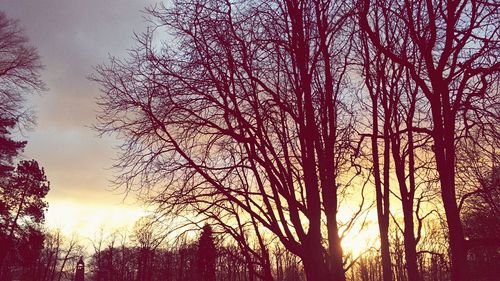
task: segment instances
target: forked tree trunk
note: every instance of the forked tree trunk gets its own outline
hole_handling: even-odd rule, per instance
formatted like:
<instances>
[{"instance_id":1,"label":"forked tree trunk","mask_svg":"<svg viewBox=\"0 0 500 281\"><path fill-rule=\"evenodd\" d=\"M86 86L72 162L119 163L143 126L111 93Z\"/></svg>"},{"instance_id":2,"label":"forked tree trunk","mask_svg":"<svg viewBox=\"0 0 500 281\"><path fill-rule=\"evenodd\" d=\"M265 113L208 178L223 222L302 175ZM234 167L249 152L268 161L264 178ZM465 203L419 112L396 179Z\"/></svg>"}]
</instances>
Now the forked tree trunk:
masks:
<instances>
[{"instance_id":1,"label":"forked tree trunk","mask_svg":"<svg viewBox=\"0 0 500 281\"><path fill-rule=\"evenodd\" d=\"M408 150L406 153L408 156L408 169L405 164L405 158L400 151L401 147L401 137L397 134L393 134L392 142L392 148L395 170L400 190L403 213L404 225L403 236L404 234L404 244L407 279L409 281L420 281L418 270L416 249L417 243L414 231L414 211L413 206L416 188L415 177L415 156L412 126L413 114L415 107L414 101L410 106L410 110L406 122L406 126L408 129L408 138L407 142ZM395 126L399 131L399 123ZM408 177L409 181L407 184L407 178Z\"/></svg>"}]
</instances>

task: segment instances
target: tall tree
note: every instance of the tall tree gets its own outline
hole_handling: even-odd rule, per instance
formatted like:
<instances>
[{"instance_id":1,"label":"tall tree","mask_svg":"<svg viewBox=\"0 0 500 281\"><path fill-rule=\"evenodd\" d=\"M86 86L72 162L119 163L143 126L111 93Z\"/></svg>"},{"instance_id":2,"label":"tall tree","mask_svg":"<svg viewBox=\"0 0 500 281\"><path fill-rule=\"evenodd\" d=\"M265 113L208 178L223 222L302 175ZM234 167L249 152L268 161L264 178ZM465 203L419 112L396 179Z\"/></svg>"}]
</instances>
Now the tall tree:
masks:
<instances>
[{"instance_id":1,"label":"tall tree","mask_svg":"<svg viewBox=\"0 0 500 281\"><path fill-rule=\"evenodd\" d=\"M0 279L7 280L10 269L10 263L16 262L27 266L27 260L36 260L37 250L41 248L43 237L39 228L44 218L44 212L47 206L44 198L48 191L49 185L43 170L35 160L19 162L16 168L15 163L19 155L26 145L26 141L14 141L11 136L13 128L29 126L34 122L32 112L24 106L25 96L30 93L39 92L45 89L45 85L40 79L40 71L42 67L36 49L28 44L28 41L18 21L10 19L0 10L0 245L2 249L0 253ZM24 252L26 255L13 255L14 251ZM15 256L25 257L23 261L16 260ZM32 251L26 251L22 249L32 249Z\"/></svg>"},{"instance_id":2,"label":"tall tree","mask_svg":"<svg viewBox=\"0 0 500 281\"><path fill-rule=\"evenodd\" d=\"M366 41L367 37L361 37L360 44L360 51L362 58L362 70L365 84L369 94L370 100L369 110L371 111L371 134L368 134L371 142L371 154L372 172L374 179L376 206L378 223L380 238L380 246L383 277L384 281L392 281L392 265L391 261L389 240L390 196L390 188L391 148L390 133L394 111L392 107L393 101L393 96L388 93L387 86L387 80L383 78L385 71L389 71L388 62L383 56L374 55ZM382 157L378 154L382 151Z\"/></svg>"},{"instance_id":3,"label":"tall tree","mask_svg":"<svg viewBox=\"0 0 500 281\"><path fill-rule=\"evenodd\" d=\"M459 121L459 117L468 117L468 113L497 91L489 91L494 85L498 85L498 73L500 65L497 58L499 48L498 33L498 6L492 1L461 0L457 1L432 0L428 1L376 1L364 0L359 2L360 14L359 20L361 28L367 35L375 48L393 61L403 66L409 73L416 85L424 94L431 111L432 122L428 131L433 140L433 150L441 187L441 195L447 220L452 264L451 272L453 280L467 280L466 246L457 202L456 179L456 141L463 129L471 124ZM393 34L408 34L409 38L406 42Z\"/></svg>"},{"instance_id":4,"label":"tall tree","mask_svg":"<svg viewBox=\"0 0 500 281\"><path fill-rule=\"evenodd\" d=\"M124 137L122 161L116 166L121 170L120 182L129 187L138 183L144 188L162 186L160 198L169 204L204 203L207 208L229 201L235 204L260 227L269 229L289 251L301 258L308 280L345 280L343 253L340 240L338 212L344 189L350 187L353 170L350 164L352 124L350 89L346 61L350 51L352 28L349 3L311 0L258 1L240 2L192 0L175 2L171 8L159 8L149 10L158 23L154 31L166 27L176 36L169 38L170 44L155 45L156 35L152 30L137 38L139 45L126 60L112 59L111 64L98 67L94 80L100 83L103 93L99 102L102 107L99 130L103 133L117 133Z\"/></svg>"},{"instance_id":5,"label":"tall tree","mask_svg":"<svg viewBox=\"0 0 500 281\"><path fill-rule=\"evenodd\" d=\"M401 201L403 214L404 228L404 241L406 274L409 280L420 280L417 263L417 245L422 225L422 221L427 215L420 216L422 202L421 193L428 191L417 187L426 185L424 181L419 179L433 180L433 176L425 172L433 169L433 165L428 163L429 137L424 131L415 128L429 123L429 113L420 91L409 77L409 73L401 66L371 46L365 34L360 35L358 53L361 57L362 74L371 103L367 107L372 113L371 123L369 127L372 133L361 135L371 139L372 146L370 151L372 156L371 165L375 183L381 240L382 260L384 271L390 271L391 265L388 246L389 207L390 193L394 194ZM390 179L393 174L398 182L392 181L392 186L399 186L399 197L394 189L389 188ZM403 41L408 40L408 35L402 34L393 34ZM381 146L383 150L383 161L379 164L379 150ZM384 273L384 280L393 280L389 275Z\"/></svg>"}]
</instances>

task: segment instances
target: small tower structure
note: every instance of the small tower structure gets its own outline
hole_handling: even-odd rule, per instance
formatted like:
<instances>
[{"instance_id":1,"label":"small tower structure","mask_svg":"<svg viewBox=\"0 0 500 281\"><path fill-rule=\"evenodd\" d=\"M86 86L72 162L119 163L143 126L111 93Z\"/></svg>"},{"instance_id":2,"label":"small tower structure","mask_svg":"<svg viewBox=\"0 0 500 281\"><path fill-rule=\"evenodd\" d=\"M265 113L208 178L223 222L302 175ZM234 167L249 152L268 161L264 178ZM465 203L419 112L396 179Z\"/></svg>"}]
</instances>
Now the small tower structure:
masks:
<instances>
[{"instance_id":1,"label":"small tower structure","mask_svg":"<svg viewBox=\"0 0 500 281\"><path fill-rule=\"evenodd\" d=\"M82 258L81 256L79 260L77 263L75 274L75 276L74 281L84 281L84 272L85 274L84 263Z\"/></svg>"}]
</instances>

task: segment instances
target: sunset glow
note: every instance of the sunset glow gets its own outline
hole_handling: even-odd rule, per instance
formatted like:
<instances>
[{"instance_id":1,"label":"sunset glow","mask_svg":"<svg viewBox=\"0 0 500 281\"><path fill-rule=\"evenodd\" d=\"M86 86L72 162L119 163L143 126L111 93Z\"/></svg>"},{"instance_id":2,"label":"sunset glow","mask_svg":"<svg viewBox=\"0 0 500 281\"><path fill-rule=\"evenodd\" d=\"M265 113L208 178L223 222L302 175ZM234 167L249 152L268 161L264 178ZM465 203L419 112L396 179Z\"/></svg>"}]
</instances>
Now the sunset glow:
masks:
<instances>
[{"instance_id":1,"label":"sunset glow","mask_svg":"<svg viewBox=\"0 0 500 281\"><path fill-rule=\"evenodd\" d=\"M215 0L85 0L3 0L0 9L0 281L404 281L497 281L500 264L500 64L500 7L497 0L376 1L264 0L229 1Z\"/></svg>"},{"instance_id":2,"label":"sunset glow","mask_svg":"<svg viewBox=\"0 0 500 281\"><path fill-rule=\"evenodd\" d=\"M60 229L65 236L70 237L75 234L79 236L83 239L92 239L101 229L106 232L121 231L125 232L130 232L135 222L141 217L145 216L146 212L139 207L130 206L118 204L114 206L106 205L94 205L90 203L70 201L56 201L51 204L46 216L48 226L55 229Z\"/></svg>"}]
</instances>

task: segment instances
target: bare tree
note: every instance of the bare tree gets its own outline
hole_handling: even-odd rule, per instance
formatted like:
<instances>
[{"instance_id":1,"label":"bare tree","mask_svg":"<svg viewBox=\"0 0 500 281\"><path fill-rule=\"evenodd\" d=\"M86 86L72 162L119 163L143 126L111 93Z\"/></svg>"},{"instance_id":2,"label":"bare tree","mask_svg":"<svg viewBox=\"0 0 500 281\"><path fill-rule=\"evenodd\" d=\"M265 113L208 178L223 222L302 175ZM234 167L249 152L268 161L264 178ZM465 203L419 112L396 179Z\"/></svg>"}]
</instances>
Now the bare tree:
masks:
<instances>
[{"instance_id":1,"label":"bare tree","mask_svg":"<svg viewBox=\"0 0 500 281\"><path fill-rule=\"evenodd\" d=\"M452 280L464 280L468 279L466 261L466 247L457 203L456 182L456 140L468 122L459 122L459 117L464 116L495 91L490 91L492 85L497 85L498 73L500 64L497 59L499 43L498 39L498 6L489 1L466 0L462 1L372 1L366 0L359 3L360 9L360 26L377 50L393 61L403 66L409 73L411 78L423 93L431 110L432 123L428 133L432 136L434 156L441 186L441 193L447 220L452 263ZM395 34L408 34L410 39L406 42Z\"/></svg>"},{"instance_id":2,"label":"bare tree","mask_svg":"<svg viewBox=\"0 0 500 281\"><path fill-rule=\"evenodd\" d=\"M60 230L52 230L50 231L45 231L44 236L43 250L38 258L36 268L28 274L28 280L55 281L68 280L72 278L76 264L83 251L83 247L78 243L78 239L75 235L70 239L68 239L61 234Z\"/></svg>"},{"instance_id":3,"label":"bare tree","mask_svg":"<svg viewBox=\"0 0 500 281\"><path fill-rule=\"evenodd\" d=\"M206 203L207 208L218 202L230 201L261 225L276 235L286 248L301 258L308 280L344 280L343 255L340 243L337 215L341 191L350 186L352 174L350 162L351 136L350 88L346 62L351 45L351 26L348 22L350 7L345 2L287 1L253 1L242 3L215 1L196 1L176 2L171 9L155 8L148 10L159 23L156 30L166 27L175 38L169 36L170 45L155 45L154 31L138 37L138 47L131 52L128 60L112 59L110 65L98 67L93 79L101 84L103 94L99 102L102 109L98 129L103 133L117 133L124 138L122 161L116 166L122 169L118 182L130 187L137 182L143 187L161 187L162 199L171 204L183 204L195 200Z\"/></svg>"},{"instance_id":4,"label":"bare tree","mask_svg":"<svg viewBox=\"0 0 500 281\"><path fill-rule=\"evenodd\" d=\"M35 48L29 45L23 30L20 26L18 21L10 19L0 10L0 112L3 118L11 118L17 121L22 125L28 125L34 121L32 113L26 108L24 103L26 94L30 93L43 91L45 87L44 83L41 81L39 72L42 67L39 57Z\"/></svg>"},{"instance_id":5,"label":"bare tree","mask_svg":"<svg viewBox=\"0 0 500 281\"><path fill-rule=\"evenodd\" d=\"M225 202L225 204L216 208L213 207L208 210L205 209L199 210L206 218L201 220L212 222L214 226L218 227L220 234L220 239L226 243L230 243L234 242L244 257L244 261L249 280L259 279L272 281L273 280L269 250L269 231L265 231L259 223L251 217L247 218L241 216L242 210L235 204L231 202Z\"/></svg>"},{"instance_id":6,"label":"bare tree","mask_svg":"<svg viewBox=\"0 0 500 281\"><path fill-rule=\"evenodd\" d=\"M368 92L370 100L369 111L371 111L371 134L362 135L362 139L366 136L370 137L371 145L371 158L372 172L374 179L376 206L379 231L383 279L385 281L393 280L392 275L392 271L389 240L390 208L391 141L391 137L390 133L394 111L393 108L393 92L388 93L387 87L388 79L384 79L386 71L390 71L390 67L387 66L387 59L382 56L372 53L366 41L366 37L361 37L359 50L361 54L363 67L362 72ZM382 161L380 161L379 149L382 149Z\"/></svg>"},{"instance_id":7,"label":"bare tree","mask_svg":"<svg viewBox=\"0 0 500 281\"><path fill-rule=\"evenodd\" d=\"M417 244L419 239L423 221L429 214L427 208L420 208L428 202L426 194L432 189L432 182L435 178L432 172L435 168L429 155L430 147L430 137L423 131L415 128L422 127L430 123L429 116L430 112L423 101L423 95L412 81L404 67L390 60L382 53L371 47L366 36L360 35L360 41L359 54L362 58L362 74L371 103L367 110L372 112L371 122L368 126L372 132L361 136L371 138L371 162L377 201L377 211L381 236L381 255L385 280L393 280L390 275L391 261L388 242L389 217L391 212L389 206L391 193L401 201L403 214L404 227L399 227L404 234L405 258L405 264L408 280L420 280L417 263ZM391 176L395 176L399 190L399 195L390 186ZM383 150L383 160L381 165L378 152L380 145ZM408 41L408 34L399 34L402 41ZM396 217L395 222L399 225Z\"/></svg>"},{"instance_id":8,"label":"bare tree","mask_svg":"<svg viewBox=\"0 0 500 281\"><path fill-rule=\"evenodd\" d=\"M141 280L148 281L152 280L153 269L153 265L157 248L158 248L167 237L163 234L160 227L156 224L154 219L150 217L143 217L136 222L134 226L133 234L131 238L139 247L139 255L137 259L138 265L138 270L136 280Z\"/></svg>"}]
</instances>

